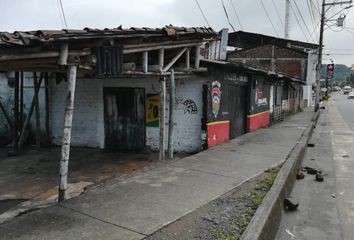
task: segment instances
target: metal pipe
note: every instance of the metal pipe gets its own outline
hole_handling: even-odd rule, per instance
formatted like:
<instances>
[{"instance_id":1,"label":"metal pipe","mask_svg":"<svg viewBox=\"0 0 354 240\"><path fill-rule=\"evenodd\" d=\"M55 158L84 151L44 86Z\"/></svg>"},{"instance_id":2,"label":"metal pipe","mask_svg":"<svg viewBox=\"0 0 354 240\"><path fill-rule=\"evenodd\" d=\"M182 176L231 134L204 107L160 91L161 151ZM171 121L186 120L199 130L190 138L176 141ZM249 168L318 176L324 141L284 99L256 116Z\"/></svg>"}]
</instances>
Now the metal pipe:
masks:
<instances>
[{"instance_id":1,"label":"metal pipe","mask_svg":"<svg viewBox=\"0 0 354 240\"><path fill-rule=\"evenodd\" d=\"M170 92L169 111L169 119L168 146L168 150L169 158L171 159L173 158L174 146L174 117L175 97L175 74L173 69L171 69L170 82Z\"/></svg>"},{"instance_id":2,"label":"metal pipe","mask_svg":"<svg viewBox=\"0 0 354 240\"><path fill-rule=\"evenodd\" d=\"M166 84L165 77L162 77L160 80L160 85L161 89L160 94L160 110L159 129L159 160L165 160L165 121L166 113L165 109L166 105Z\"/></svg>"}]
</instances>

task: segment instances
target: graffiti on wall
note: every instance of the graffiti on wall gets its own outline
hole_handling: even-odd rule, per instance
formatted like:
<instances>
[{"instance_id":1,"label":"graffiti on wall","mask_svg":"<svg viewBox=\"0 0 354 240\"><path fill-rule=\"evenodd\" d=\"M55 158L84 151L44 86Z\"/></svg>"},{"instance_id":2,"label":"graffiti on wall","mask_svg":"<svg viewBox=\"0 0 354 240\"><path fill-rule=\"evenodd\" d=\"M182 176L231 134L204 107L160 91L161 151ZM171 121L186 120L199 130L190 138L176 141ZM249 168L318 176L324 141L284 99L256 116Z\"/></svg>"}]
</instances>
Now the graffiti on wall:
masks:
<instances>
[{"instance_id":1,"label":"graffiti on wall","mask_svg":"<svg viewBox=\"0 0 354 240\"><path fill-rule=\"evenodd\" d=\"M212 88L211 92L212 98L212 111L214 115L215 118L217 118L220 109L221 95L222 94L221 87L221 83L217 81L213 81L212 84Z\"/></svg>"},{"instance_id":2,"label":"graffiti on wall","mask_svg":"<svg viewBox=\"0 0 354 240\"><path fill-rule=\"evenodd\" d=\"M184 108L184 114L196 114L198 113L198 109L196 104L193 100L189 99L188 99L183 102Z\"/></svg>"},{"instance_id":3,"label":"graffiti on wall","mask_svg":"<svg viewBox=\"0 0 354 240\"><path fill-rule=\"evenodd\" d=\"M158 127L159 125L159 118L160 100L160 96L158 95L149 95L147 96L146 107L146 125L152 127Z\"/></svg>"},{"instance_id":4,"label":"graffiti on wall","mask_svg":"<svg viewBox=\"0 0 354 240\"><path fill-rule=\"evenodd\" d=\"M255 98L255 103L258 107L265 106L269 103L267 103L267 98L263 96L263 92L258 90L259 89L256 89Z\"/></svg>"},{"instance_id":5,"label":"graffiti on wall","mask_svg":"<svg viewBox=\"0 0 354 240\"><path fill-rule=\"evenodd\" d=\"M198 107L196 103L193 100L189 99L183 99L182 97L178 97L177 99L176 97L176 105L179 104L183 105L184 113L185 114L197 114L198 112Z\"/></svg>"}]
</instances>

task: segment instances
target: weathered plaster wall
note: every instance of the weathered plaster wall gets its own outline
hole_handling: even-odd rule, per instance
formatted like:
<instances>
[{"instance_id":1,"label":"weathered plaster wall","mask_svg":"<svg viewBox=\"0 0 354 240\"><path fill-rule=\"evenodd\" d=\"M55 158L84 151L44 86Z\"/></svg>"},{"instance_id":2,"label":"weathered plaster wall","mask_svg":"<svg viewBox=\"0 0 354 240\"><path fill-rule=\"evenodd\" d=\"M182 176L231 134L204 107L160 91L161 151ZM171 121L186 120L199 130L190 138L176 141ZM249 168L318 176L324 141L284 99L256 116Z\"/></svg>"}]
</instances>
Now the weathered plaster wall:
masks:
<instances>
[{"instance_id":1,"label":"weathered plaster wall","mask_svg":"<svg viewBox=\"0 0 354 240\"><path fill-rule=\"evenodd\" d=\"M145 88L145 94L159 94L160 87L158 78L137 78L123 79L78 79L76 87L75 104L72 134L72 146L78 146L104 148L105 135L104 124L104 114L103 91L103 87L134 87ZM202 143L201 136L202 135L201 124L203 101L202 97L203 85L207 79L181 79L177 77L176 82L175 126L174 143L175 151L182 152L193 152L200 151ZM65 99L66 83L62 82L57 85L52 80L51 85L52 90L51 113L53 144L60 144L62 135L64 108ZM158 150L159 144L159 127L146 127L146 145L153 150ZM168 112L169 98L167 98L167 111L166 124L168 123ZM167 135L168 125L166 125L166 137Z\"/></svg>"}]
</instances>

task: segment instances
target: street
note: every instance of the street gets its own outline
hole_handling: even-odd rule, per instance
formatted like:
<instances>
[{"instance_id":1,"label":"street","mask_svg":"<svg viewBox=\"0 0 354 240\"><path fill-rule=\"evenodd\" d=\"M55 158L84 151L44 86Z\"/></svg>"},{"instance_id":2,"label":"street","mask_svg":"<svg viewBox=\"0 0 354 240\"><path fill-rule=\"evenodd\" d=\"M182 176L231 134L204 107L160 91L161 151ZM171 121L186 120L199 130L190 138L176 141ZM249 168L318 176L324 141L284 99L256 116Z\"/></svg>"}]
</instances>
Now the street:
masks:
<instances>
[{"instance_id":1,"label":"street","mask_svg":"<svg viewBox=\"0 0 354 240\"><path fill-rule=\"evenodd\" d=\"M293 201L299 203L298 211L294 212L285 212L278 230L277 239L342 239L346 240L353 239L354 211L354 192L352 188L354 181L352 177L354 173L354 150L353 146L354 138L354 102L341 93L334 93L325 110L321 110L321 115L313 136L310 142L316 145L313 147L308 147L303 161L303 166L308 166L323 171L324 182L319 182L315 181L315 175L310 175L305 173L305 179L296 181L295 185L290 197Z\"/></svg>"}]
</instances>

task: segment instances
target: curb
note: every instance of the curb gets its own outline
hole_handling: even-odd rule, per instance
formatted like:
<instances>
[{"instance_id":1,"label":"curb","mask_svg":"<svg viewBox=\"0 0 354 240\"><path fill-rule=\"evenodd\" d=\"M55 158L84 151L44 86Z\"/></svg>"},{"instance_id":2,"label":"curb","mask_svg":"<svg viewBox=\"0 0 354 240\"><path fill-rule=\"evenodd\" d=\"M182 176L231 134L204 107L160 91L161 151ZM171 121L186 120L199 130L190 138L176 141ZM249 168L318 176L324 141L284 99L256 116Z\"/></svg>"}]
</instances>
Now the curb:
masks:
<instances>
[{"instance_id":1,"label":"curb","mask_svg":"<svg viewBox=\"0 0 354 240\"><path fill-rule=\"evenodd\" d=\"M290 195L290 194L295 182L295 176L298 168L301 166L307 145L312 135L314 128L317 123L320 113L318 110L313 116L311 120L312 124L305 129L298 143L294 147L279 172L271 188L265 197L262 203L258 208L243 234L240 240L270 240L275 238L281 219L283 211L283 200Z\"/></svg>"}]
</instances>

